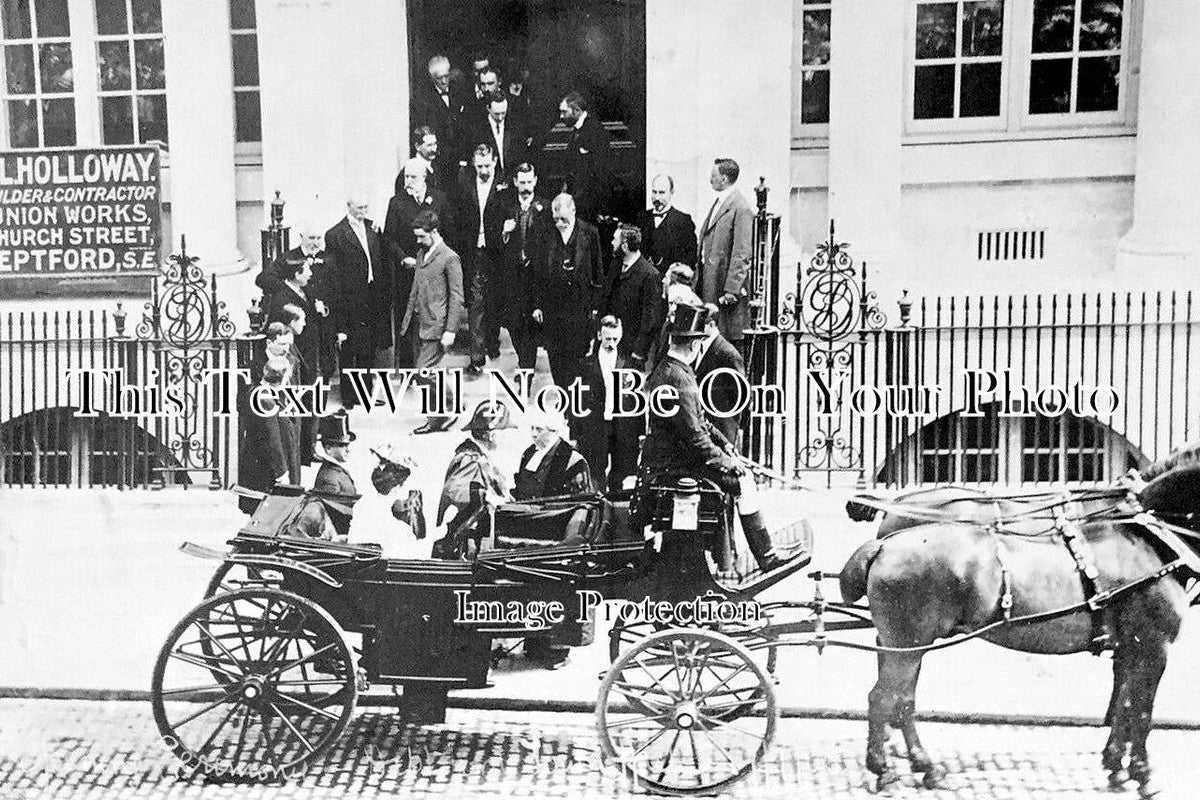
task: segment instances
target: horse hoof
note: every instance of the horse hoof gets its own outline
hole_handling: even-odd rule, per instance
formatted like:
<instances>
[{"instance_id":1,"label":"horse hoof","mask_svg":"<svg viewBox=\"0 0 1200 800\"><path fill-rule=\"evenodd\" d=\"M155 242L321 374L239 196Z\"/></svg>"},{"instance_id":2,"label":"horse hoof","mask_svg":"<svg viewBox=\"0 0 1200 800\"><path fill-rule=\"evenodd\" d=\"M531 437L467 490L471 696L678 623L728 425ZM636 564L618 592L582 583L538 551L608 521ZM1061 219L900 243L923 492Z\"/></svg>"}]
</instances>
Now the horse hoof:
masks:
<instances>
[{"instance_id":1,"label":"horse hoof","mask_svg":"<svg viewBox=\"0 0 1200 800\"><path fill-rule=\"evenodd\" d=\"M899 781L900 777L898 773L890 768L877 776L876 787L876 791L881 792Z\"/></svg>"},{"instance_id":2,"label":"horse hoof","mask_svg":"<svg viewBox=\"0 0 1200 800\"><path fill-rule=\"evenodd\" d=\"M934 765L924 773L922 780L922 785L927 789L936 789L941 788L947 773L945 769L939 765Z\"/></svg>"},{"instance_id":3,"label":"horse hoof","mask_svg":"<svg viewBox=\"0 0 1200 800\"><path fill-rule=\"evenodd\" d=\"M1118 769L1109 773L1108 780L1109 788L1114 791L1123 791L1129 779L1127 772L1123 769Z\"/></svg>"}]
</instances>

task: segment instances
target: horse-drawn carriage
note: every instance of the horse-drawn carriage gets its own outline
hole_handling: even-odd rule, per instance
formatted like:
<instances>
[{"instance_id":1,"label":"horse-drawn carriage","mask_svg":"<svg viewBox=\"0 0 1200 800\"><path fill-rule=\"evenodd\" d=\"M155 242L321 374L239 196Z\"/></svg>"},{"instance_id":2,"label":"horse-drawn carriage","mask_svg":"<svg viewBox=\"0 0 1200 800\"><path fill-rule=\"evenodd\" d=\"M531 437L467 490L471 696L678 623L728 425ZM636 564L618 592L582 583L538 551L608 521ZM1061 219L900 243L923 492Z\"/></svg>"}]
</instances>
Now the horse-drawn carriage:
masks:
<instances>
[{"instance_id":1,"label":"horse-drawn carriage","mask_svg":"<svg viewBox=\"0 0 1200 800\"><path fill-rule=\"evenodd\" d=\"M604 674L596 705L596 730L605 759L640 784L672 794L718 791L745 776L771 747L778 713L772 672L778 646L851 647L880 653L880 679L871 695L867 765L884 785L896 779L884 751L886 725L903 730L914 770L935 787L945 774L925 754L913 725L912 695L922 654L975 636L1034 652L1077 652L1096 644L1091 620L1099 613L1118 648L1109 714L1114 728L1103 758L1114 786L1124 782L1127 752L1130 773L1149 794L1145 741L1157 678L1186 603L1184 584L1197 559L1183 539L1200 481L1193 467L1185 490L1160 478L1145 507L1161 514L1151 519L1126 489L1007 501L970 492L908 501L862 501L889 514L891 530L860 548L839 576L815 572L812 599L757 603L750 617L716 614L702 622L660 618L618 621L609 637L611 664ZM170 633L154 666L152 693L155 722L176 755L197 771L212 775L285 775L301 772L333 744L348 724L359 693L368 683L403 686L402 703L428 721L444 714L447 690L488 686L493 640L552 632L562 641L580 632L584 591L694 613L699 600L737 605L802 569L811 560L812 536L803 522L782 532L792 549L783 567L763 575L747 568L734 543L732 501L716 487L685 477L641 487L635 510L597 495L559 498L499 510L492 548L464 561L388 559L377 546L341 544L262 531L261 520L279 517L287 497L269 496L226 553L185 545L188 552L223 560L205 598ZM1038 561L1021 547L1028 541L1053 557L1056 586L1066 586L1060 572L1091 579L1095 593L1068 591L1064 597L1039 596L1018 573ZM877 647L829 637L832 632L877 627ZM983 567L956 576L962 542L969 542ZM843 601L826 600L821 581L841 577ZM1144 532L1178 533L1170 546ZM942 581L956 581L954 590L939 596ZM1019 628L1036 635L1005 638Z\"/></svg>"}]
</instances>

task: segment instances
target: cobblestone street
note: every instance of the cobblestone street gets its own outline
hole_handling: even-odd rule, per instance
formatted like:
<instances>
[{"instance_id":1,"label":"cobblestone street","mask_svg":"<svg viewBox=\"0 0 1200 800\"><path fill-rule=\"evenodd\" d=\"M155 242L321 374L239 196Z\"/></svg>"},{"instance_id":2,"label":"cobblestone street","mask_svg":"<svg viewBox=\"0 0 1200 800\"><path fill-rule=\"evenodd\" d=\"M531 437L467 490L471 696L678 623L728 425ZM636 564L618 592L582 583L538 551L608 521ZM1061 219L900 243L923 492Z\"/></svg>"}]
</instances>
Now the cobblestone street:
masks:
<instances>
[{"instance_id":1,"label":"cobblestone street","mask_svg":"<svg viewBox=\"0 0 1200 800\"><path fill-rule=\"evenodd\" d=\"M570 713L526 713L450 710L447 724L418 728L402 725L391 711L370 711L357 714L345 736L317 770L279 785L207 785L179 780L173 759L159 741L147 703L4 700L0 702L0 796L7 800L42 800L46 798L310 798L406 796L473 797L622 797L634 794L618 773L601 766L590 715ZM932 792L917 788L916 780L908 775L885 795L896 798L1075 798L1135 796L1109 793L1097 756L1105 733L1099 729L925 723L922 731L927 748L951 771L944 789ZM791 718L781 721L776 746L757 770L724 797L854 798L872 796L862 761L866 728L863 722ZM1195 760L1200 731L1159 730L1151 736L1151 751L1162 798L1193 798L1200 772Z\"/></svg>"}]
</instances>

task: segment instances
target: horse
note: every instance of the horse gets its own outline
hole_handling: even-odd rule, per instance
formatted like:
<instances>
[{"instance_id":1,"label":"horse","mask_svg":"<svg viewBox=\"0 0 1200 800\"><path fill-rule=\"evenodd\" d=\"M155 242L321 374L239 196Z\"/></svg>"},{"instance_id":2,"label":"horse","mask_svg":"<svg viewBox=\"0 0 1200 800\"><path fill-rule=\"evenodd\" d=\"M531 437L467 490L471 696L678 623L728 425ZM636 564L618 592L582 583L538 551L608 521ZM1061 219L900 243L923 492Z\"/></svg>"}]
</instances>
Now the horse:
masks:
<instances>
[{"instance_id":1,"label":"horse","mask_svg":"<svg viewBox=\"0 0 1200 800\"><path fill-rule=\"evenodd\" d=\"M924 750L914 724L914 698L923 655L941 639L978 637L1008 649L1043 654L1095 652L1106 639L1114 651L1114 683L1105 722L1112 727L1100 758L1113 790L1134 779L1143 798L1154 795L1146 746L1158 684L1166 664L1168 645L1177 638L1188 603L1185 582L1195 575L1175 561L1172 571L1160 573L1176 556L1133 517L1138 510L1186 516L1200 510L1200 446L1190 454L1172 454L1169 465L1155 464L1145 472L1155 478L1135 495L1125 489L1076 493L1059 501L1030 498L994 498L966 487L939 487L905 495L890 503L878 537L862 545L848 560L840 575L842 599L851 603L867 596L880 643L878 679L869 694L867 764L880 790L899 779L885 749L888 724L903 731L912 768L927 788L938 788L947 773ZM1095 590L1117 592L1095 612L1085 602ZM848 513L865 519L873 497L847 506ZM894 506L921 506L910 518Z\"/></svg>"}]
</instances>

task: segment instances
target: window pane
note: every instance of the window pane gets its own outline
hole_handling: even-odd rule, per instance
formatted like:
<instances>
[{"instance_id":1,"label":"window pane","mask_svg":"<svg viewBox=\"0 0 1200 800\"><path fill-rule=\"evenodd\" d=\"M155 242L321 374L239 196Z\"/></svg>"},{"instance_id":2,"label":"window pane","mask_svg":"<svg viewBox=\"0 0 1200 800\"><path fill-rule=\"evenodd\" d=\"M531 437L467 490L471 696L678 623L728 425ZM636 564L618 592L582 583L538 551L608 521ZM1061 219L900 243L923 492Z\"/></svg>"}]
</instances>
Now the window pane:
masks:
<instances>
[{"instance_id":1,"label":"window pane","mask_svg":"<svg viewBox=\"0 0 1200 800\"><path fill-rule=\"evenodd\" d=\"M163 39L143 39L134 41L134 46L138 89L161 89L165 87L163 44Z\"/></svg>"},{"instance_id":2,"label":"window pane","mask_svg":"<svg viewBox=\"0 0 1200 800\"><path fill-rule=\"evenodd\" d=\"M32 45L11 45L5 47L6 82L8 94L32 94L36 92L33 62L33 50Z\"/></svg>"},{"instance_id":3,"label":"window pane","mask_svg":"<svg viewBox=\"0 0 1200 800\"><path fill-rule=\"evenodd\" d=\"M1082 112L1109 111L1118 109L1119 89L1120 56L1080 58L1079 65L1077 110Z\"/></svg>"},{"instance_id":4,"label":"window pane","mask_svg":"<svg viewBox=\"0 0 1200 800\"><path fill-rule=\"evenodd\" d=\"M76 134L74 101L69 99L42 100L45 146L74 146L76 142Z\"/></svg>"},{"instance_id":5,"label":"window pane","mask_svg":"<svg viewBox=\"0 0 1200 800\"><path fill-rule=\"evenodd\" d=\"M255 0L230 0L230 20L232 29L256 29Z\"/></svg>"},{"instance_id":6,"label":"window pane","mask_svg":"<svg viewBox=\"0 0 1200 800\"><path fill-rule=\"evenodd\" d=\"M807 124L819 124L828 123L830 107L829 101L830 75L829 70L809 70L802 72L801 91L801 122Z\"/></svg>"},{"instance_id":7,"label":"window pane","mask_svg":"<svg viewBox=\"0 0 1200 800\"><path fill-rule=\"evenodd\" d=\"M9 133L9 145L14 148L39 147L37 109L34 101L28 100L8 101Z\"/></svg>"},{"instance_id":8,"label":"window pane","mask_svg":"<svg viewBox=\"0 0 1200 800\"><path fill-rule=\"evenodd\" d=\"M134 144L131 98L127 96L120 97L101 97L102 125L104 143L108 145L127 144Z\"/></svg>"},{"instance_id":9,"label":"window pane","mask_svg":"<svg viewBox=\"0 0 1200 800\"><path fill-rule=\"evenodd\" d=\"M102 35L115 35L127 33L126 4L127 0L96 0L96 13L98 33Z\"/></svg>"},{"instance_id":10,"label":"window pane","mask_svg":"<svg viewBox=\"0 0 1200 800\"><path fill-rule=\"evenodd\" d=\"M139 140L143 143L155 140L167 142L167 112L165 95L155 95L141 96L137 97L139 130Z\"/></svg>"},{"instance_id":11,"label":"window pane","mask_svg":"<svg viewBox=\"0 0 1200 800\"><path fill-rule=\"evenodd\" d=\"M259 91L241 91L235 93L235 112L236 142L262 142Z\"/></svg>"},{"instance_id":12,"label":"window pane","mask_svg":"<svg viewBox=\"0 0 1200 800\"><path fill-rule=\"evenodd\" d=\"M131 89L131 75L129 59L129 46L127 41L113 41L111 42L100 42L98 46L98 63L100 78L100 89L106 91Z\"/></svg>"},{"instance_id":13,"label":"window pane","mask_svg":"<svg viewBox=\"0 0 1200 800\"><path fill-rule=\"evenodd\" d=\"M132 0L132 6L133 32L138 33L162 33L161 12L159 0Z\"/></svg>"},{"instance_id":14,"label":"window pane","mask_svg":"<svg viewBox=\"0 0 1200 800\"><path fill-rule=\"evenodd\" d=\"M232 48L232 58L234 86L257 86L259 82L259 71L257 47L257 37L253 34L233 35Z\"/></svg>"},{"instance_id":15,"label":"window pane","mask_svg":"<svg viewBox=\"0 0 1200 800\"><path fill-rule=\"evenodd\" d=\"M829 63L830 47L830 10L825 10L804 11L803 28L802 60L804 65L825 64Z\"/></svg>"},{"instance_id":16,"label":"window pane","mask_svg":"<svg viewBox=\"0 0 1200 800\"><path fill-rule=\"evenodd\" d=\"M1036 53L1045 52L1070 52L1073 48L1074 20L1075 0L1035 0L1032 37L1032 51Z\"/></svg>"},{"instance_id":17,"label":"window pane","mask_svg":"<svg viewBox=\"0 0 1200 800\"><path fill-rule=\"evenodd\" d=\"M916 67L914 79L914 119L931 119L952 118L954 113L955 66L949 64L944 65Z\"/></svg>"},{"instance_id":18,"label":"window pane","mask_svg":"<svg viewBox=\"0 0 1200 800\"><path fill-rule=\"evenodd\" d=\"M968 2L963 4L962 21L962 56L979 56L1000 55L1002 51L1003 27L1003 0L984 0L980 2Z\"/></svg>"},{"instance_id":19,"label":"window pane","mask_svg":"<svg viewBox=\"0 0 1200 800\"><path fill-rule=\"evenodd\" d=\"M30 0L2 0L3 6L2 20L3 24L3 34L5 39L18 39L29 38L33 35L30 18Z\"/></svg>"},{"instance_id":20,"label":"window pane","mask_svg":"<svg viewBox=\"0 0 1200 800\"><path fill-rule=\"evenodd\" d=\"M1059 463L1056 455L1041 453L1036 455L1027 453L1023 458L1023 468L1022 481L1052 482L1059 480Z\"/></svg>"},{"instance_id":21,"label":"window pane","mask_svg":"<svg viewBox=\"0 0 1200 800\"><path fill-rule=\"evenodd\" d=\"M955 56L956 24L956 7L954 3L921 4L917 8L915 57L919 59L938 58L947 58Z\"/></svg>"},{"instance_id":22,"label":"window pane","mask_svg":"<svg viewBox=\"0 0 1200 800\"><path fill-rule=\"evenodd\" d=\"M1000 114L1001 79L1001 62L989 63L963 64L962 69L960 93L960 117L994 117Z\"/></svg>"},{"instance_id":23,"label":"window pane","mask_svg":"<svg viewBox=\"0 0 1200 800\"><path fill-rule=\"evenodd\" d=\"M67 0L36 0L36 13L38 33L39 37L65 37L70 35L69 17L67 5Z\"/></svg>"},{"instance_id":24,"label":"window pane","mask_svg":"<svg viewBox=\"0 0 1200 800\"><path fill-rule=\"evenodd\" d=\"M1083 0L1081 9L1080 50L1117 50L1121 49L1122 29L1122 0Z\"/></svg>"},{"instance_id":25,"label":"window pane","mask_svg":"<svg viewBox=\"0 0 1200 800\"><path fill-rule=\"evenodd\" d=\"M1033 114L1054 113L1070 113L1072 59L1034 60L1031 65L1029 113Z\"/></svg>"},{"instance_id":26,"label":"window pane","mask_svg":"<svg viewBox=\"0 0 1200 800\"><path fill-rule=\"evenodd\" d=\"M70 44L64 42L39 45L41 88L43 93L60 93L73 91L73 79L72 58Z\"/></svg>"}]
</instances>

